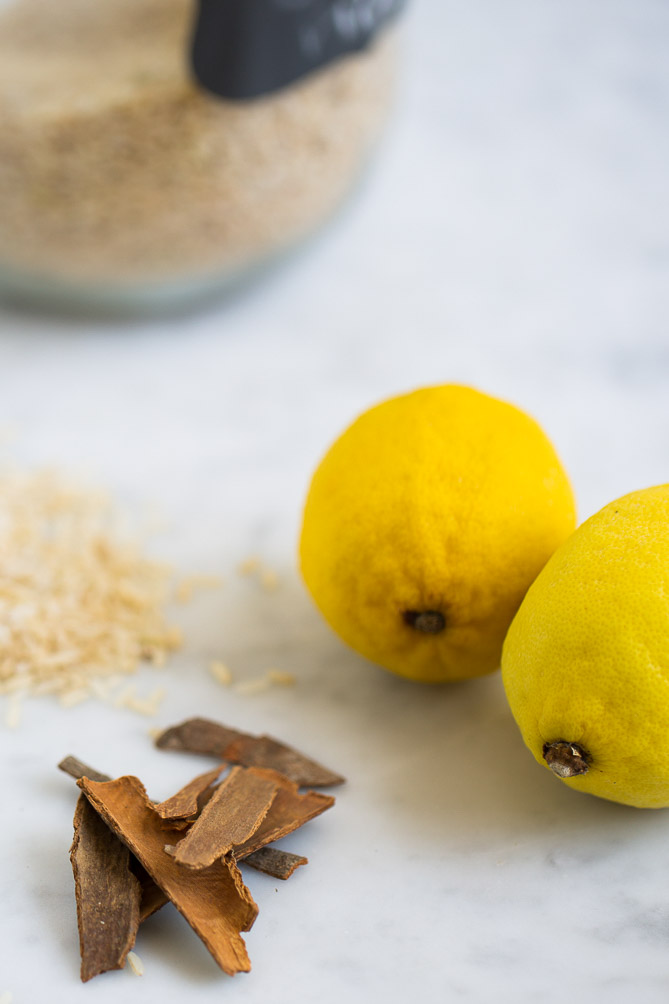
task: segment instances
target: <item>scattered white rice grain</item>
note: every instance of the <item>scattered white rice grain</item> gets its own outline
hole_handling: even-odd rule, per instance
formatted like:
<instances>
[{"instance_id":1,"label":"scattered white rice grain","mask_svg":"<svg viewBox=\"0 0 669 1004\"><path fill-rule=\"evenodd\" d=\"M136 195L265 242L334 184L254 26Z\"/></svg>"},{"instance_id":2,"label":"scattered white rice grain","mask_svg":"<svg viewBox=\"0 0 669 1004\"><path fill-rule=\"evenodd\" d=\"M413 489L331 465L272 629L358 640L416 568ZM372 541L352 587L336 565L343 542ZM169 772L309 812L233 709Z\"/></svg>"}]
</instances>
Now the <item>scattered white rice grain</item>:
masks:
<instances>
[{"instance_id":1,"label":"scattered white rice grain","mask_svg":"<svg viewBox=\"0 0 669 1004\"><path fill-rule=\"evenodd\" d=\"M22 711L23 693L14 693L9 698L6 711L5 720L5 724L8 729L16 729L20 724L22 716Z\"/></svg>"},{"instance_id":2,"label":"scattered white rice grain","mask_svg":"<svg viewBox=\"0 0 669 1004\"><path fill-rule=\"evenodd\" d=\"M270 669L261 677L237 683L234 688L235 692L244 696L254 696L263 692L274 686L289 687L295 685L297 679L293 674L276 669Z\"/></svg>"},{"instance_id":3,"label":"scattered white rice grain","mask_svg":"<svg viewBox=\"0 0 669 1004\"><path fill-rule=\"evenodd\" d=\"M293 674L276 669L269 669L267 675L268 679L272 684L285 687L289 687L294 686L296 682L296 678Z\"/></svg>"},{"instance_id":4,"label":"scattered white rice grain","mask_svg":"<svg viewBox=\"0 0 669 1004\"><path fill-rule=\"evenodd\" d=\"M147 700L151 709L151 715L157 714L160 706L165 699L167 693L165 688L160 687L153 690L148 696Z\"/></svg>"},{"instance_id":5,"label":"scattered white rice grain","mask_svg":"<svg viewBox=\"0 0 669 1004\"><path fill-rule=\"evenodd\" d=\"M58 694L63 694L67 692L63 682L59 682L57 686L53 680L45 679L32 686L30 692L31 696L35 697Z\"/></svg>"},{"instance_id":6,"label":"scattered white rice grain","mask_svg":"<svg viewBox=\"0 0 669 1004\"><path fill-rule=\"evenodd\" d=\"M166 628L164 635L157 637L154 643L158 646L163 646L162 650L164 651L165 643L170 650L180 648L183 643L183 631L179 628L174 626L170 626Z\"/></svg>"},{"instance_id":7,"label":"scattered white rice grain","mask_svg":"<svg viewBox=\"0 0 669 1004\"><path fill-rule=\"evenodd\" d=\"M129 701L136 699L136 694L137 688L135 684L129 684L122 688L122 689L113 699L113 704L117 707L127 707Z\"/></svg>"},{"instance_id":8,"label":"scattered white rice grain","mask_svg":"<svg viewBox=\"0 0 669 1004\"><path fill-rule=\"evenodd\" d=\"M166 693L163 688L158 688L145 698L137 696L136 691L136 687L132 686L124 689L114 702L116 706L126 708L148 717L151 717L158 713L160 703L164 700Z\"/></svg>"},{"instance_id":9,"label":"scattered white rice grain","mask_svg":"<svg viewBox=\"0 0 669 1004\"><path fill-rule=\"evenodd\" d=\"M252 556L240 562L237 568L238 575L247 576L251 575L259 570L261 566L260 561L257 557Z\"/></svg>"},{"instance_id":10,"label":"scattered white rice grain","mask_svg":"<svg viewBox=\"0 0 669 1004\"><path fill-rule=\"evenodd\" d=\"M136 713L148 717L152 717L155 713L150 704L145 700L138 698L130 698L124 703L123 707Z\"/></svg>"},{"instance_id":11,"label":"scattered white rice grain","mask_svg":"<svg viewBox=\"0 0 669 1004\"><path fill-rule=\"evenodd\" d=\"M267 591L275 591L279 585L279 578L276 572L268 568L263 568L260 574L260 583L263 589Z\"/></svg>"},{"instance_id":12,"label":"scattered white rice grain","mask_svg":"<svg viewBox=\"0 0 669 1004\"><path fill-rule=\"evenodd\" d=\"M38 668L41 670L47 668L57 668L61 666L68 666L75 665L81 660L81 652L74 650L66 650L47 655L42 655L39 660Z\"/></svg>"},{"instance_id":13,"label":"scattered white rice grain","mask_svg":"<svg viewBox=\"0 0 669 1004\"><path fill-rule=\"evenodd\" d=\"M84 702L90 698L90 689L82 687L80 688L74 689L61 693L59 699L59 704L63 707L73 707Z\"/></svg>"},{"instance_id":14,"label":"scattered white rice grain","mask_svg":"<svg viewBox=\"0 0 669 1004\"><path fill-rule=\"evenodd\" d=\"M271 683L267 676L239 682L234 687L235 692L242 696L255 696L267 690L271 687Z\"/></svg>"},{"instance_id":15,"label":"scattered white rice grain","mask_svg":"<svg viewBox=\"0 0 669 1004\"><path fill-rule=\"evenodd\" d=\"M120 684L120 677L113 676L108 678L92 677L89 682L88 686L91 694L98 699L104 701L110 701L112 690Z\"/></svg>"},{"instance_id":16,"label":"scattered white rice grain","mask_svg":"<svg viewBox=\"0 0 669 1004\"><path fill-rule=\"evenodd\" d=\"M166 663L167 659L165 652L154 647L148 647L143 650L142 655L143 659L151 664L155 668L163 668Z\"/></svg>"},{"instance_id":17,"label":"scattered white rice grain","mask_svg":"<svg viewBox=\"0 0 669 1004\"><path fill-rule=\"evenodd\" d=\"M259 558L254 556L246 559L237 566L238 573L243 576L254 576L264 590L268 591L273 591L277 589L279 585L279 578L276 572L262 563Z\"/></svg>"},{"instance_id":18,"label":"scattered white rice grain","mask_svg":"<svg viewBox=\"0 0 669 1004\"><path fill-rule=\"evenodd\" d=\"M126 581L121 581L116 588L116 594L126 605L139 611L145 610L149 606L150 601L145 591L137 587L133 583Z\"/></svg>"},{"instance_id":19,"label":"scattered white rice grain","mask_svg":"<svg viewBox=\"0 0 669 1004\"><path fill-rule=\"evenodd\" d=\"M209 665L209 672L217 682L226 687L231 685L233 681L233 675L230 669L222 662L218 660L212 660Z\"/></svg>"},{"instance_id":20,"label":"scattered white rice grain","mask_svg":"<svg viewBox=\"0 0 669 1004\"><path fill-rule=\"evenodd\" d=\"M192 590L189 585L187 585L185 581L180 583L175 590L174 597L177 602L185 604L189 602L192 598Z\"/></svg>"},{"instance_id":21,"label":"scattered white rice grain","mask_svg":"<svg viewBox=\"0 0 669 1004\"><path fill-rule=\"evenodd\" d=\"M22 677L20 671L17 675L10 679L0 683L0 694L5 695L9 695L25 689L26 679Z\"/></svg>"},{"instance_id":22,"label":"scattered white rice grain","mask_svg":"<svg viewBox=\"0 0 669 1004\"><path fill-rule=\"evenodd\" d=\"M129 951L126 957L126 960L130 969L135 976L144 976L144 966L142 961L135 951Z\"/></svg>"},{"instance_id":23,"label":"scattered white rice grain","mask_svg":"<svg viewBox=\"0 0 669 1004\"><path fill-rule=\"evenodd\" d=\"M175 591L175 599L182 604L190 601L197 590L216 589L222 588L223 581L219 576L199 574L201 575L193 575L183 578L178 585Z\"/></svg>"}]
</instances>

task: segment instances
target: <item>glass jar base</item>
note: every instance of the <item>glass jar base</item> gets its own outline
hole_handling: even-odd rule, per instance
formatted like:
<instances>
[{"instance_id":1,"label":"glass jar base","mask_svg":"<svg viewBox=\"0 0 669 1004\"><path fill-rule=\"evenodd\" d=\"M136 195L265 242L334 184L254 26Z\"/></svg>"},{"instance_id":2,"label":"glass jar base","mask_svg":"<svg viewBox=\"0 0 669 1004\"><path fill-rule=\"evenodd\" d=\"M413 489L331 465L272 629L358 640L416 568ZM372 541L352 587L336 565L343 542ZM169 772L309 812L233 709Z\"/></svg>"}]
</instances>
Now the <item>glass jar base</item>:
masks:
<instances>
[{"instance_id":1,"label":"glass jar base","mask_svg":"<svg viewBox=\"0 0 669 1004\"><path fill-rule=\"evenodd\" d=\"M0 303L15 308L66 316L125 318L130 319L188 313L207 304L225 300L235 295L276 267L281 259L288 256L284 253L236 270L228 270L195 276L136 282L122 281L78 282L35 273L25 272L0 264Z\"/></svg>"}]
</instances>

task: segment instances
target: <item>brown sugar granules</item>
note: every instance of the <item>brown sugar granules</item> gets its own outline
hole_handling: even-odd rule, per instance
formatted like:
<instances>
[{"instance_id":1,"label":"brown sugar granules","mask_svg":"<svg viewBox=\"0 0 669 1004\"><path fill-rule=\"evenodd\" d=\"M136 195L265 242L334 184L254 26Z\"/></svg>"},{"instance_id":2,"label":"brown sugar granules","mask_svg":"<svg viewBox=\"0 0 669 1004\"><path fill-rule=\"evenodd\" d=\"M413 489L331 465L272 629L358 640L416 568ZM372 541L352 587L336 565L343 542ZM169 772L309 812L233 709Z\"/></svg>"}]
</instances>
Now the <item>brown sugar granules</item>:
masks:
<instances>
[{"instance_id":1,"label":"brown sugar granules","mask_svg":"<svg viewBox=\"0 0 669 1004\"><path fill-rule=\"evenodd\" d=\"M386 114L394 73L394 31L384 32L369 51L354 54L262 99L234 102L217 99L197 86L189 73L188 47L194 6L192 0L17 0L0 17L0 265L18 272L56 277L71 282L135 282L236 272L297 241L333 211L375 142Z\"/></svg>"},{"instance_id":2,"label":"brown sugar granules","mask_svg":"<svg viewBox=\"0 0 669 1004\"><path fill-rule=\"evenodd\" d=\"M160 665L179 644L179 633L167 624L163 611L170 580L169 569L141 555L136 548L123 542L115 525L117 515L107 498L72 486L54 472L0 474L0 694L28 695L55 694L67 705L97 692L120 674L133 673L143 659Z\"/></svg>"}]
</instances>

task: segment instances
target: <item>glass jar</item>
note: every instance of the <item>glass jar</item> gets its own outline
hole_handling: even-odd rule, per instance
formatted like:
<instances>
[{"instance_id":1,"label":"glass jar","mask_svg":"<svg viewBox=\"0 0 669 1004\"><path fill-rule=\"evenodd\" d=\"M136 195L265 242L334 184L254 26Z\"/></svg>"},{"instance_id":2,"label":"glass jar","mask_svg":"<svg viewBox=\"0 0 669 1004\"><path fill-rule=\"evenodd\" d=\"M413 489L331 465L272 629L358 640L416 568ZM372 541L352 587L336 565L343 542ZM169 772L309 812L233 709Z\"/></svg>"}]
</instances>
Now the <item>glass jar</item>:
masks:
<instances>
[{"instance_id":1,"label":"glass jar","mask_svg":"<svg viewBox=\"0 0 669 1004\"><path fill-rule=\"evenodd\" d=\"M389 107L395 64L394 0L332 0L330 14L385 13L345 50L298 68L291 79L253 94L243 62L243 49L234 46L240 95L213 93L217 81L201 83L193 71L193 40L212 37L201 32L194 0L17 0L0 11L0 291L33 299L108 307L152 308L170 305L235 285L307 236L333 213L374 146ZM274 8L274 15L308 20L311 8L323 10L323 0L253 0ZM201 54L204 78L216 63L216 48ZM319 36L312 34L300 36L305 63ZM216 0L220 5L250 4L251 0ZM235 73L223 75L234 91ZM213 8L203 2L199 16ZM262 65L262 43L255 55Z\"/></svg>"}]
</instances>

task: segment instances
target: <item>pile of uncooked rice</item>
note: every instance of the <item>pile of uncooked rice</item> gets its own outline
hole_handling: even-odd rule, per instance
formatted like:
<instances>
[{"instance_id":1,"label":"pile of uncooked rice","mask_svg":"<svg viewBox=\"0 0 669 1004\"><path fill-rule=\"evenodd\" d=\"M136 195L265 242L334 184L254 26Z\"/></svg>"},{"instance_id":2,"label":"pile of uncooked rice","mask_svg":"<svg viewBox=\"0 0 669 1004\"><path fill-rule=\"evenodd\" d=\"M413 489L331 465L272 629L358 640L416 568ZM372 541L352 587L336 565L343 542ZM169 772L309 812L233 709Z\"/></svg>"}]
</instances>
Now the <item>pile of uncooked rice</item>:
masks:
<instances>
[{"instance_id":1,"label":"pile of uncooked rice","mask_svg":"<svg viewBox=\"0 0 669 1004\"><path fill-rule=\"evenodd\" d=\"M106 497L70 485L57 472L0 473L0 694L26 695L55 694L67 705L91 695L109 698L112 683L118 684L120 674L132 674L143 660L159 665L180 643L179 632L167 624L162 610L169 594L171 575L169 568L145 557L121 535L119 515Z\"/></svg>"}]
</instances>

